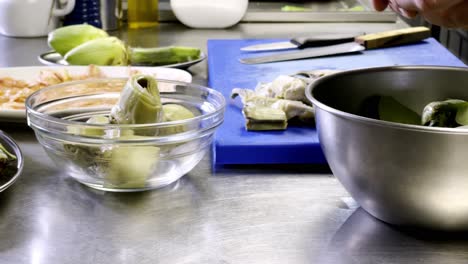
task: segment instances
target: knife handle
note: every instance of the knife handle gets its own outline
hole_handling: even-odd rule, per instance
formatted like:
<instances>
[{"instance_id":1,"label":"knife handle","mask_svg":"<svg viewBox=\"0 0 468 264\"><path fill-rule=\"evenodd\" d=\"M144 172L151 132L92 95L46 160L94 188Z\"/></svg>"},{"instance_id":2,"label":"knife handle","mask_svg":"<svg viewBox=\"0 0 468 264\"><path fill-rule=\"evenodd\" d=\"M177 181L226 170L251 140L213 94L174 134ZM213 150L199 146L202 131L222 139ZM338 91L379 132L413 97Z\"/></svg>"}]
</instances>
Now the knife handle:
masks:
<instances>
[{"instance_id":1,"label":"knife handle","mask_svg":"<svg viewBox=\"0 0 468 264\"><path fill-rule=\"evenodd\" d=\"M423 40L431 36L430 28L425 27L412 27L408 28L368 34L356 37L354 41L362 45L367 49L386 47L405 44L416 42Z\"/></svg>"},{"instance_id":2,"label":"knife handle","mask_svg":"<svg viewBox=\"0 0 468 264\"><path fill-rule=\"evenodd\" d=\"M361 33L357 34L356 33L352 34L336 34L318 35L311 37L299 37L293 38L289 41L296 45L300 49L312 47L316 47L323 46L334 45L349 42L353 42L356 36L363 35L365 33Z\"/></svg>"}]
</instances>

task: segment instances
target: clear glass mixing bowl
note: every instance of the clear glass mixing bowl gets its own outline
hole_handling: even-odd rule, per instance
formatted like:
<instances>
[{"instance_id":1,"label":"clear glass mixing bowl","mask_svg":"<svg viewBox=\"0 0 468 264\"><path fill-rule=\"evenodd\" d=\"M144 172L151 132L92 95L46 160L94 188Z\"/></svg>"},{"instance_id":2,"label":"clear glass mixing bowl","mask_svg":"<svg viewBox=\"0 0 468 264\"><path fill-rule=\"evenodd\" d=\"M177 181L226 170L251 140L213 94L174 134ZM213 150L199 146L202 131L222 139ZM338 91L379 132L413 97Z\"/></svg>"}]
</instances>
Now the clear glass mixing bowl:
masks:
<instances>
[{"instance_id":1,"label":"clear glass mixing bowl","mask_svg":"<svg viewBox=\"0 0 468 264\"><path fill-rule=\"evenodd\" d=\"M103 125L85 123L91 116L110 115L110 110L117 101L127 79L94 79L60 84L39 90L30 96L26 102L28 124L35 132L36 137L47 153L66 173L78 181L90 187L102 190L127 192L132 191L139 191L157 188L173 183L196 166L207 152L212 142L215 130L223 122L225 103L224 96L215 90L195 84L164 80L157 80L163 104L172 103L183 105L195 114L194 118L177 121L150 124L124 125L111 124ZM127 137L129 134L138 136Z\"/></svg>"}]
</instances>

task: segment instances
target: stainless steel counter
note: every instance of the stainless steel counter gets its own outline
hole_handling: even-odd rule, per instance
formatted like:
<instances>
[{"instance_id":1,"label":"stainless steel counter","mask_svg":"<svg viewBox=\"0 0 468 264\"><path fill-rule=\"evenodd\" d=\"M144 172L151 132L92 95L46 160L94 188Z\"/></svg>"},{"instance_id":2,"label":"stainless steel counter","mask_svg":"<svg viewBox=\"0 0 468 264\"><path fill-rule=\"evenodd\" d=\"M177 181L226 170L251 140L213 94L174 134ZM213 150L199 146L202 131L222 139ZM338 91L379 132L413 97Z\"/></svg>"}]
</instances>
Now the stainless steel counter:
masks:
<instances>
[{"instance_id":1,"label":"stainless steel counter","mask_svg":"<svg viewBox=\"0 0 468 264\"><path fill-rule=\"evenodd\" d=\"M192 171L175 184L159 190L129 194L106 193L85 187L64 175L60 168L55 167L38 144L31 130L23 125L1 124L0 128L11 134L19 143L25 155L25 168L22 177L11 187L0 195L0 263L29 263L33 264L52 263L315 263L413 263L466 263L468 259L468 236L464 234L439 234L398 229L376 220L360 209L326 168L307 165L299 166L268 166L254 167L237 166L213 170L209 155ZM333 30L371 32L405 26L399 23L349 24L296 24L242 24L227 30L194 30L173 24L163 24L157 29L114 33L135 45L174 44L192 45L206 49L206 40L210 38L244 38L289 37L300 34ZM14 39L0 36L0 67L39 65L36 56L48 49L44 38L30 39ZM206 84L206 62L190 68L196 83Z\"/></svg>"}]
</instances>

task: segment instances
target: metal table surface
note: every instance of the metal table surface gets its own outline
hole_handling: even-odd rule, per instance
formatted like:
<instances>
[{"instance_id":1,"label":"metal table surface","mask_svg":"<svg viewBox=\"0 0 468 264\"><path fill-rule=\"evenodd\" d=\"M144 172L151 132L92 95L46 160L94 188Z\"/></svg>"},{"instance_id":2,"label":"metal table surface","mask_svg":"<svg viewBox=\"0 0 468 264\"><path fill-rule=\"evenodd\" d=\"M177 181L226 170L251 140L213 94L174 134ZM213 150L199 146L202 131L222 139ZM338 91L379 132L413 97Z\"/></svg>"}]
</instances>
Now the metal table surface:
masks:
<instances>
[{"instance_id":1,"label":"metal table surface","mask_svg":"<svg viewBox=\"0 0 468 264\"><path fill-rule=\"evenodd\" d=\"M235 166L216 170L212 169L209 155L193 170L176 183L163 189L139 193L108 193L91 189L69 178L51 162L37 142L31 130L24 125L1 124L0 127L16 139L25 155L25 167L22 177L11 187L0 195L0 263L142 263L405 263L468 263L468 241L466 234L438 234L426 231L403 230L383 223L370 216L357 206L327 168L308 166ZM206 40L210 38L247 38L290 37L307 32L319 32L331 30L372 32L406 26L400 23L344 24L242 24L230 29L216 30L193 30L177 24L162 24L158 29L112 32L133 44L145 46L176 44L198 46L206 50ZM25 39L0 37L0 67L40 65L35 56L48 49L44 38ZM196 83L206 84L206 61L190 68Z\"/></svg>"}]
</instances>

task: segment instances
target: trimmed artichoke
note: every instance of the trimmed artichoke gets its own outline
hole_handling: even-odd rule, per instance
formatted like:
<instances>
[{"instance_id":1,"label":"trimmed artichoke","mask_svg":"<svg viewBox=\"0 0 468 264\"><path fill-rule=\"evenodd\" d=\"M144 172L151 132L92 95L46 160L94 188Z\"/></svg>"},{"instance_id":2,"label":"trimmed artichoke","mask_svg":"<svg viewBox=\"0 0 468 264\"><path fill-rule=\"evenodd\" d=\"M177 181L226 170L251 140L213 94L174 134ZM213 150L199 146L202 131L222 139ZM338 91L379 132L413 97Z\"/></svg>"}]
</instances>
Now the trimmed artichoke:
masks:
<instances>
[{"instance_id":1,"label":"trimmed artichoke","mask_svg":"<svg viewBox=\"0 0 468 264\"><path fill-rule=\"evenodd\" d=\"M64 56L67 52L80 45L91 40L99 38L104 38L109 36L106 31L87 24L83 24L79 25L74 25L62 27L55 30L49 33L48 38L48 45L52 48L62 56Z\"/></svg>"},{"instance_id":2,"label":"trimmed artichoke","mask_svg":"<svg viewBox=\"0 0 468 264\"><path fill-rule=\"evenodd\" d=\"M163 109L156 80L152 76L138 75L130 77L130 78L122 91L118 103L111 109L111 118L113 123L122 124L138 124L157 123L162 122L164 118Z\"/></svg>"},{"instance_id":3,"label":"trimmed artichoke","mask_svg":"<svg viewBox=\"0 0 468 264\"><path fill-rule=\"evenodd\" d=\"M111 150L111 156L109 164L109 169L104 182L104 186L108 187L129 188L141 188L145 186L147 178L151 176L151 172L155 169L159 161L160 149L154 146L119 146ZM130 139L135 136L128 138Z\"/></svg>"},{"instance_id":4,"label":"trimmed artichoke","mask_svg":"<svg viewBox=\"0 0 468 264\"><path fill-rule=\"evenodd\" d=\"M466 125L468 125L468 102L463 100L453 99L448 99L450 100L432 102L425 106L422 116L422 124L427 126L440 127L456 127Z\"/></svg>"},{"instance_id":5,"label":"trimmed artichoke","mask_svg":"<svg viewBox=\"0 0 468 264\"><path fill-rule=\"evenodd\" d=\"M92 40L84 43L74 48L65 54L64 58L69 64L76 65L87 65L91 64L100 65L128 65L128 59L126 47L122 41L115 37L106 37Z\"/></svg>"},{"instance_id":6,"label":"trimmed artichoke","mask_svg":"<svg viewBox=\"0 0 468 264\"><path fill-rule=\"evenodd\" d=\"M164 116L164 120L169 122L172 121L182 120L192 118L195 116L190 110L183 106L176 104L167 104L163 105Z\"/></svg>"}]
</instances>

